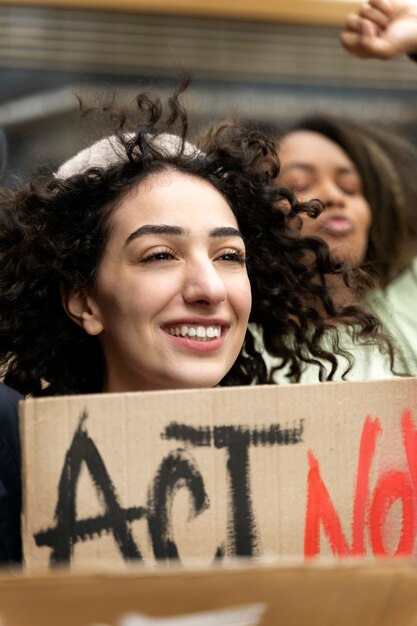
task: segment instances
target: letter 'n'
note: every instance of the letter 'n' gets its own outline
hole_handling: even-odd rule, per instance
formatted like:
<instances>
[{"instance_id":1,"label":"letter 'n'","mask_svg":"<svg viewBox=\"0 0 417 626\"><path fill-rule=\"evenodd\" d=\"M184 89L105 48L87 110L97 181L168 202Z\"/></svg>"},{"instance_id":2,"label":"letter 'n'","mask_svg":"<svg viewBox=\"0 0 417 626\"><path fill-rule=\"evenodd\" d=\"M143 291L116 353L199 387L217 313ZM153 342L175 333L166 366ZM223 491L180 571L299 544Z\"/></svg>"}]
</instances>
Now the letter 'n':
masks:
<instances>
[{"instance_id":1,"label":"letter 'n'","mask_svg":"<svg viewBox=\"0 0 417 626\"><path fill-rule=\"evenodd\" d=\"M304 553L305 557L314 557L320 553L320 525L322 524L325 535L329 541L332 552L336 556L365 555L365 543L364 536L369 495L369 479L377 440L381 433L380 421L367 416L363 427L360 444L353 506L352 525L352 545L350 546L343 532L340 518L334 506L327 488L322 478L318 461L312 452L308 452L309 469L307 483L307 504L305 530Z\"/></svg>"},{"instance_id":2,"label":"letter 'n'","mask_svg":"<svg viewBox=\"0 0 417 626\"><path fill-rule=\"evenodd\" d=\"M306 516L304 553L306 557L312 557L317 555L320 551L320 523L323 524L324 531L330 542L332 552L341 556L345 556L349 554L349 547L342 530L341 522L332 502L328 491L324 483L320 474L319 463L310 450L308 456L310 469L308 475L307 507Z\"/></svg>"}]
</instances>

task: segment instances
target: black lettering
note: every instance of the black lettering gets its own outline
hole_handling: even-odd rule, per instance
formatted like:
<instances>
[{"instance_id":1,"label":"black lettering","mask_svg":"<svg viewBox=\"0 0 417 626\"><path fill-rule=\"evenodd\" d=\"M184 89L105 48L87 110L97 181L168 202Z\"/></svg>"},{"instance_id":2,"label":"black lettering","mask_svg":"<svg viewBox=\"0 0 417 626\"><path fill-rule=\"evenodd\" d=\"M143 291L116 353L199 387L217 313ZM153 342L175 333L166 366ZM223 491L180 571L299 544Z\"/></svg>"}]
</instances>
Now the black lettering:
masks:
<instances>
[{"instance_id":1,"label":"black lettering","mask_svg":"<svg viewBox=\"0 0 417 626\"><path fill-rule=\"evenodd\" d=\"M148 518L149 528L154 554L157 559L166 559L179 558L178 550L173 538L172 523L172 506L176 492L181 488L185 487L189 490L192 500L192 508L188 518L193 519L210 505L206 493L202 476L192 455L183 449L177 449L164 458L156 474L152 490L150 492L148 502Z\"/></svg>"},{"instance_id":2,"label":"black lettering","mask_svg":"<svg viewBox=\"0 0 417 626\"><path fill-rule=\"evenodd\" d=\"M174 422L168 425L161 436L166 439L174 439L178 441L190 443L195 446L209 446L214 445L218 449L227 448L227 467L230 496L228 530L228 548L227 553L234 556L252 556L258 553L256 522L253 509L250 486L250 471L249 446L295 445L302 442L303 428L303 419L295 425L288 428L283 428L278 424L252 429L241 426L200 427L196 428ZM218 548L215 558L221 558L224 553L224 545Z\"/></svg>"},{"instance_id":3,"label":"black lettering","mask_svg":"<svg viewBox=\"0 0 417 626\"><path fill-rule=\"evenodd\" d=\"M50 565L71 561L73 554L74 544L88 540L105 532L113 534L114 539L121 554L124 559L140 559L141 555L129 527L129 522L146 517L146 510L142 507L133 507L125 510L120 505L118 497L102 458L94 442L88 435L84 427L88 412L84 411L82 415L69 449L66 454L58 488L58 499L55 511L55 526L38 532L34 536L35 541L38 546L47 546L51 548ZM78 482L83 462L85 463L91 477L99 498L103 502L105 509L104 514L98 517L78 520L76 506Z\"/></svg>"}]
</instances>

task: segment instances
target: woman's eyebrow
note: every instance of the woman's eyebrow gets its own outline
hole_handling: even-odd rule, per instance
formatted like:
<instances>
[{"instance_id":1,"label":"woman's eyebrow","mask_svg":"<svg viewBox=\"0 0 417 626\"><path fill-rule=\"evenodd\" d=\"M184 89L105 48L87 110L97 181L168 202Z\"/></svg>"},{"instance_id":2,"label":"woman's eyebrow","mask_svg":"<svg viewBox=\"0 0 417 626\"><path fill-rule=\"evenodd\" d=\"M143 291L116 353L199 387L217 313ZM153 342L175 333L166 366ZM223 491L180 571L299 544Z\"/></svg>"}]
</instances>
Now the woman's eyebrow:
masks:
<instances>
[{"instance_id":1,"label":"woman's eyebrow","mask_svg":"<svg viewBox=\"0 0 417 626\"><path fill-rule=\"evenodd\" d=\"M299 161L300 162L295 162L283 164L281 170L281 174L294 169L300 169L310 173L314 173L317 169L314 165L307 163Z\"/></svg>"},{"instance_id":2,"label":"woman's eyebrow","mask_svg":"<svg viewBox=\"0 0 417 626\"><path fill-rule=\"evenodd\" d=\"M209 233L210 238L221 238L238 237L243 239L241 232L237 228L231 227L218 227L214 229Z\"/></svg>"},{"instance_id":3,"label":"woman's eyebrow","mask_svg":"<svg viewBox=\"0 0 417 626\"><path fill-rule=\"evenodd\" d=\"M347 166L339 166L336 171L337 171L337 174L355 174L359 176L359 173L357 169L354 165L351 165Z\"/></svg>"},{"instance_id":4,"label":"woman's eyebrow","mask_svg":"<svg viewBox=\"0 0 417 626\"><path fill-rule=\"evenodd\" d=\"M134 240L147 235L161 234L179 236L184 236L189 232L178 226L159 224L149 224L141 227L131 233L126 240L124 246L126 246ZM218 227L209 232L209 238L223 238L238 237L243 239L242 235L238 229L233 227Z\"/></svg>"},{"instance_id":5,"label":"woman's eyebrow","mask_svg":"<svg viewBox=\"0 0 417 626\"><path fill-rule=\"evenodd\" d=\"M306 172L311 174L315 174L318 168L312 164L300 161L293 161L295 162L283 164L281 170L280 174L296 169L302 170ZM349 173L359 174L357 169L354 164L350 165L336 166L335 170L337 174L345 174Z\"/></svg>"},{"instance_id":6,"label":"woman's eyebrow","mask_svg":"<svg viewBox=\"0 0 417 626\"><path fill-rule=\"evenodd\" d=\"M126 240L124 246L126 246L132 241L143 236L153 234L166 234L170 235L181 236L185 235L185 230L177 226L168 225L162 224L149 224L141 227L131 233Z\"/></svg>"}]
</instances>

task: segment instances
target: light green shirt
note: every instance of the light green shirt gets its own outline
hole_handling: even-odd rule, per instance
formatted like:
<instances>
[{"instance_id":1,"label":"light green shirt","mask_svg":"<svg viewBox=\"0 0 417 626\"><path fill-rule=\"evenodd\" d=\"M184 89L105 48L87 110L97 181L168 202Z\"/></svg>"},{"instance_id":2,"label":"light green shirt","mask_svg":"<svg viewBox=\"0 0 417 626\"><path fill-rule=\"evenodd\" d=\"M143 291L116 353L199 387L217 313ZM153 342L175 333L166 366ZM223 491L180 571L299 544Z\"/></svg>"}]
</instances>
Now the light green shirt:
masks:
<instances>
[{"instance_id":1,"label":"light green shirt","mask_svg":"<svg viewBox=\"0 0 417 626\"><path fill-rule=\"evenodd\" d=\"M371 308L380 320L382 324L384 332L393 338L398 347L400 355L399 361L409 374L417 376L417 257L411 265L399 276L390 283L384 292L376 291L371 295L370 302Z\"/></svg>"},{"instance_id":2,"label":"light green shirt","mask_svg":"<svg viewBox=\"0 0 417 626\"><path fill-rule=\"evenodd\" d=\"M397 349L395 365L395 371L402 374L417 375L417 257L411 266L407 269L384 290L375 290L370 294L369 303L372 310L382 323L382 329L392 340ZM354 342L347 330L341 329L340 345L354 355L354 366L346 376L346 380L376 380L392 378L396 375L391 371L387 354L381 354L377 346L365 346ZM319 383L319 367L306 364L299 383ZM332 380L341 380L348 363L343 357L338 357L339 366ZM286 375L287 367L274 373L274 381L279 384L290 383ZM263 356L269 370L280 361L264 351ZM261 343L260 333L256 332L259 347ZM330 366L327 364L327 371L330 372Z\"/></svg>"}]
</instances>

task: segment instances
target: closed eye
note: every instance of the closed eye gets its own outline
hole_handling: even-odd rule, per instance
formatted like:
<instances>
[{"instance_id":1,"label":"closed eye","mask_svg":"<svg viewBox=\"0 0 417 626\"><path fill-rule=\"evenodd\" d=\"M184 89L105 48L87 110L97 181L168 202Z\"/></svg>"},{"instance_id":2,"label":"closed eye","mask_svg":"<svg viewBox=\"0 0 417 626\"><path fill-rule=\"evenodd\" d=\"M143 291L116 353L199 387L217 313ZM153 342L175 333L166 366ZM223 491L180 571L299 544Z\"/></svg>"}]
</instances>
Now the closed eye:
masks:
<instances>
[{"instance_id":1,"label":"closed eye","mask_svg":"<svg viewBox=\"0 0 417 626\"><path fill-rule=\"evenodd\" d=\"M362 188L362 184L361 180L359 176L356 172L344 171L340 172L337 178L337 182L341 190L347 195L355 195L363 193Z\"/></svg>"},{"instance_id":2,"label":"closed eye","mask_svg":"<svg viewBox=\"0 0 417 626\"><path fill-rule=\"evenodd\" d=\"M360 194L361 190L359 186L350 184L342 183L343 184L339 184L339 186L343 193L344 193L351 196Z\"/></svg>"},{"instance_id":3,"label":"closed eye","mask_svg":"<svg viewBox=\"0 0 417 626\"><path fill-rule=\"evenodd\" d=\"M313 183L313 178L310 172L306 171L303 169L293 169L295 170L290 170L280 178L280 183L289 187L292 191L296 193L300 193L307 192Z\"/></svg>"},{"instance_id":4,"label":"closed eye","mask_svg":"<svg viewBox=\"0 0 417 626\"><path fill-rule=\"evenodd\" d=\"M350 188L345 186L342 186L340 187L343 193L349 196L353 196L358 194L359 193L357 189Z\"/></svg>"}]
</instances>

